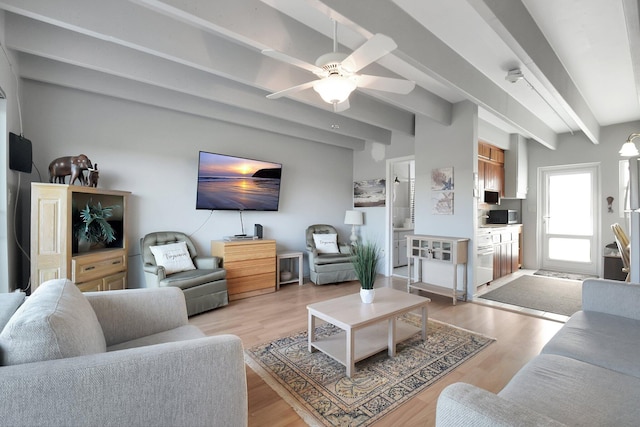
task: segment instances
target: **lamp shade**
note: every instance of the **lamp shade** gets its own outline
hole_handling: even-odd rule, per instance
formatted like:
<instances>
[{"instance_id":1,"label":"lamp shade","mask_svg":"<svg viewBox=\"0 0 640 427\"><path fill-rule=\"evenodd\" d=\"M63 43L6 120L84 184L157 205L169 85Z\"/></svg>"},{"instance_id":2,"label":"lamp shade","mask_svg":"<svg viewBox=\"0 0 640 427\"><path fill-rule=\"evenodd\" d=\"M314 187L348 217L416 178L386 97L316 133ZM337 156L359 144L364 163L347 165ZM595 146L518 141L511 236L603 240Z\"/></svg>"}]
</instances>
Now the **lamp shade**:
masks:
<instances>
[{"instance_id":1,"label":"lamp shade","mask_svg":"<svg viewBox=\"0 0 640 427\"><path fill-rule=\"evenodd\" d=\"M629 136L627 140L620 149L619 154L624 157L632 157L637 156L640 154L633 140L640 137L640 133L634 133Z\"/></svg>"},{"instance_id":2,"label":"lamp shade","mask_svg":"<svg viewBox=\"0 0 640 427\"><path fill-rule=\"evenodd\" d=\"M349 96L352 91L356 89L357 85L352 79L338 75L329 75L329 76L314 82L313 87L315 91L319 94L324 101L331 104L344 102Z\"/></svg>"},{"instance_id":3,"label":"lamp shade","mask_svg":"<svg viewBox=\"0 0 640 427\"><path fill-rule=\"evenodd\" d=\"M362 225L363 223L363 214L361 211L353 210L349 210L347 211L346 211L344 223L348 225Z\"/></svg>"}]
</instances>

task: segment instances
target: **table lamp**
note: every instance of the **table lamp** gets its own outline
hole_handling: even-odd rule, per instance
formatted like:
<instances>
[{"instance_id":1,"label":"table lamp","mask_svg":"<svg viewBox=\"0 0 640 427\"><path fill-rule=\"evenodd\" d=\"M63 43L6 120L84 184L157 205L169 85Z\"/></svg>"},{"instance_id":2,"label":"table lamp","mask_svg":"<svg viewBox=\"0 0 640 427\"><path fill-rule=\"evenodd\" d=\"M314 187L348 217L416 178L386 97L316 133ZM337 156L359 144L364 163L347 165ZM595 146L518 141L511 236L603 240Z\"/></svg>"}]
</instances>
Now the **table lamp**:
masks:
<instances>
[{"instance_id":1,"label":"table lamp","mask_svg":"<svg viewBox=\"0 0 640 427\"><path fill-rule=\"evenodd\" d=\"M357 241L356 228L355 230L356 225L363 225L363 214L361 211L353 210L347 210L345 216L344 223L352 226L351 234L350 238L352 247L353 246L357 245Z\"/></svg>"}]
</instances>

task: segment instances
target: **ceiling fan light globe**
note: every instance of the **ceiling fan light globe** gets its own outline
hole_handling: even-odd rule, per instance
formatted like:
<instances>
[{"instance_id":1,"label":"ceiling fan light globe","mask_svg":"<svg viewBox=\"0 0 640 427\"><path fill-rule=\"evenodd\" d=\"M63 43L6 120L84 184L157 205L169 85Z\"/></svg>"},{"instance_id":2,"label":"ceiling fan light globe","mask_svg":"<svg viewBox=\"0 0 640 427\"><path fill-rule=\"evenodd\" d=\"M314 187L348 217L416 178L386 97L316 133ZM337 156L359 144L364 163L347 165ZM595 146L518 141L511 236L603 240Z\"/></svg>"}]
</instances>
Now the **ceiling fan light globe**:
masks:
<instances>
[{"instance_id":1,"label":"ceiling fan light globe","mask_svg":"<svg viewBox=\"0 0 640 427\"><path fill-rule=\"evenodd\" d=\"M638 156L639 152L635 144L631 141L626 141L622 146L619 152L620 156L625 157L631 157Z\"/></svg>"},{"instance_id":2,"label":"ceiling fan light globe","mask_svg":"<svg viewBox=\"0 0 640 427\"><path fill-rule=\"evenodd\" d=\"M356 82L349 78L337 75L331 75L315 82L313 85L314 90L318 93L325 102L332 104L344 102L349 96L357 87Z\"/></svg>"}]
</instances>

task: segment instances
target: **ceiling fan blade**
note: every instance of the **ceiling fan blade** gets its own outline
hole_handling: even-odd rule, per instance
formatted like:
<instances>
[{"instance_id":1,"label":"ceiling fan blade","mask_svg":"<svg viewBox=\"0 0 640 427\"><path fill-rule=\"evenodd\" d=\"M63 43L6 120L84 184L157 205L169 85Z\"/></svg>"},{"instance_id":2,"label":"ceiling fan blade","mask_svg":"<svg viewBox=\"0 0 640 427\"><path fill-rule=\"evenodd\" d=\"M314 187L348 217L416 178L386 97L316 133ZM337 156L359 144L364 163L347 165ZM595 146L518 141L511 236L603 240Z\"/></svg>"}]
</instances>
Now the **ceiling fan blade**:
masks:
<instances>
[{"instance_id":1,"label":"ceiling fan blade","mask_svg":"<svg viewBox=\"0 0 640 427\"><path fill-rule=\"evenodd\" d=\"M402 94L407 94L413 90L416 84L412 81L400 79L368 75L357 75L357 84L359 88L363 88L384 91Z\"/></svg>"},{"instance_id":2,"label":"ceiling fan blade","mask_svg":"<svg viewBox=\"0 0 640 427\"><path fill-rule=\"evenodd\" d=\"M295 86L270 94L266 96L269 99L277 99L284 96L300 91L307 89L312 87L316 80L308 82Z\"/></svg>"},{"instance_id":3,"label":"ceiling fan blade","mask_svg":"<svg viewBox=\"0 0 640 427\"><path fill-rule=\"evenodd\" d=\"M388 36L381 34L375 34L374 36L353 52L346 59L342 61L341 65L343 69L349 72L354 73L358 71L373 62L379 59L397 48L397 44Z\"/></svg>"},{"instance_id":4,"label":"ceiling fan blade","mask_svg":"<svg viewBox=\"0 0 640 427\"><path fill-rule=\"evenodd\" d=\"M261 51L264 55L282 62L288 63L297 67L311 72L319 76L326 76L326 71L321 68L278 51L271 49L265 49Z\"/></svg>"}]
</instances>

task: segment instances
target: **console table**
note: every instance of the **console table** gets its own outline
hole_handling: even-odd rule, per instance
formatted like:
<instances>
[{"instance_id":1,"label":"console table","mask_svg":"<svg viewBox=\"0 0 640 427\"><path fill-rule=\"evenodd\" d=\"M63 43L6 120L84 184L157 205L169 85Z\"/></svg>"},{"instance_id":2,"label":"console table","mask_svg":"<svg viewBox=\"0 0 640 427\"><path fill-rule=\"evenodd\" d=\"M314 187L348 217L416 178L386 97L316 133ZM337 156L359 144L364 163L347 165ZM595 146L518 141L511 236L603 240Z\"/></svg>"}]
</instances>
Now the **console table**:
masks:
<instances>
[{"instance_id":1,"label":"console table","mask_svg":"<svg viewBox=\"0 0 640 427\"><path fill-rule=\"evenodd\" d=\"M467 284L467 275L468 243L469 239L465 238L422 235L408 235L407 240L407 254L409 261L407 288L407 292L416 289L440 295L452 296L454 306L459 297L466 300ZM462 290L458 289L458 266L462 266ZM416 272L416 281L412 279L411 261L413 259Z\"/></svg>"},{"instance_id":2,"label":"console table","mask_svg":"<svg viewBox=\"0 0 640 427\"><path fill-rule=\"evenodd\" d=\"M227 273L227 283L229 299L231 301L276 291L276 240L243 240L239 241L211 241L211 255L220 257L223 261L223 266Z\"/></svg>"}]
</instances>

